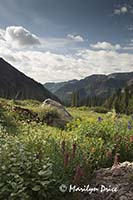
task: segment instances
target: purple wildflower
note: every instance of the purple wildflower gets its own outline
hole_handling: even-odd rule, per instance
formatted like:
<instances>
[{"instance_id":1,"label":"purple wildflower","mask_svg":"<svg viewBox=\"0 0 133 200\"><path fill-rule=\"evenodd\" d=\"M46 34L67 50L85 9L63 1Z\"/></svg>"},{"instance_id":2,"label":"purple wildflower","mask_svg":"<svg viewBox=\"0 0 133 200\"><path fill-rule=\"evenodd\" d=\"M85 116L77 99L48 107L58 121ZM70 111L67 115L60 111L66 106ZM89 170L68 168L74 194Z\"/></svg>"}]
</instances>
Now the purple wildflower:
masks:
<instances>
[{"instance_id":1,"label":"purple wildflower","mask_svg":"<svg viewBox=\"0 0 133 200\"><path fill-rule=\"evenodd\" d=\"M131 130L132 126L130 125L128 125L128 129Z\"/></svg>"},{"instance_id":2,"label":"purple wildflower","mask_svg":"<svg viewBox=\"0 0 133 200\"><path fill-rule=\"evenodd\" d=\"M99 115L98 120L99 122L103 120Z\"/></svg>"}]
</instances>

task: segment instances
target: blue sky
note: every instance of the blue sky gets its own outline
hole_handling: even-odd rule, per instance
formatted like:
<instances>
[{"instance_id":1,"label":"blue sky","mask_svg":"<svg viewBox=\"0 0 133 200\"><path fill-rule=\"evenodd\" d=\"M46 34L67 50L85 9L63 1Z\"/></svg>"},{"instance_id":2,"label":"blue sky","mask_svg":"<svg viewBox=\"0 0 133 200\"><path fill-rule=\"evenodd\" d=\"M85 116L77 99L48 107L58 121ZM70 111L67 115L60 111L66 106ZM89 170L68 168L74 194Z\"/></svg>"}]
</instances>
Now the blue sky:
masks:
<instances>
[{"instance_id":1,"label":"blue sky","mask_svg":"<svg viewBox=\"0 0 133 200\"><path fill-rule=\"evenodd\" d=\"M17 68L33 78L41 82L52 81L62 81L76 78L79 79L95 73L103 73L107 74L112 72L133 71L133 4L132 0L84 0L9 0L0 0L0 56L4 58Z\"/></svg>"}]
</instances>

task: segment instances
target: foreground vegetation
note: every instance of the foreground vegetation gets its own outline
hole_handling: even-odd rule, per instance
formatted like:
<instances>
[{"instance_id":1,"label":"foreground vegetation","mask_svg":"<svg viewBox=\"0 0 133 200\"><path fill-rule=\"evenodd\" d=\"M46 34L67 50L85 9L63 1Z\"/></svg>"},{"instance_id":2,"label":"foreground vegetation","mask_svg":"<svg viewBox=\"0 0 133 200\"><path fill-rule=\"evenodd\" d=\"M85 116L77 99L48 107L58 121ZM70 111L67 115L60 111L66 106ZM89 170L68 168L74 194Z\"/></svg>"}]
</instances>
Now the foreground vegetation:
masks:
<instances>
[{"instance_id":1,"label":"foreground vegetation","mask_svg":"<svg viewBox=\"0 0 133 200\"><path fill-rule=\"evenodd\" d=\"M46 112L49 112L49 108L43 109L40 108L40 103L35 101L8 101L1 98L0 109L0 199L7 200L5 199L14 200L34 200L71 199L73 194L63 193L59 192L59 186L62 184L68 185L73 184L79 185L88 184L91 179L92 172L96 169L112 166L116 153L119 153L121 162L126 160L133 161L133 117L124 115L118 117L114 111L106 114L101 114L91 111L87 108L70 108L68 109L74 118L72 122L68 124L64 130L58 128L50 127L41 120L29 120L27 116L23 117L14 111L14 106L19 106L39 112L39 116L46 115Z\"/></svg>"}]
</instances>

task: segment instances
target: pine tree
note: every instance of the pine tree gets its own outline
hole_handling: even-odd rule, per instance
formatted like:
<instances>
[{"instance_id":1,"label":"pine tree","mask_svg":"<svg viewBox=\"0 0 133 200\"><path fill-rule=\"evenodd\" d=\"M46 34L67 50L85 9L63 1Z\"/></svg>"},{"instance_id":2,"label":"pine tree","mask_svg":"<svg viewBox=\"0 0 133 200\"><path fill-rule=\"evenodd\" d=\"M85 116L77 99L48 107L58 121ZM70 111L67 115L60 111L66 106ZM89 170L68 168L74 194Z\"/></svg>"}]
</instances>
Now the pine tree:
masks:
<instances>
[{"instance_id":1,"label":"pine tree","mask_svg":"<svg viewBox=\"0 0 133 200\"><path fill-rule=\"evenodd\" d=\"M71 101L71 106L74 107L78 107L79 105L79 92L78 91L74 91L72 92Z\"/></svg>"},{"instance_id":2,"label":"pine tree","mask_svg":"<svg viewBox=\"0 0 133 200\"><path fill-rule=\"evenodd\" d=\"M74 107L75 105L75 96L74 92L72 92L71 99L71 107Z\"/></svg>"}]
</instances>

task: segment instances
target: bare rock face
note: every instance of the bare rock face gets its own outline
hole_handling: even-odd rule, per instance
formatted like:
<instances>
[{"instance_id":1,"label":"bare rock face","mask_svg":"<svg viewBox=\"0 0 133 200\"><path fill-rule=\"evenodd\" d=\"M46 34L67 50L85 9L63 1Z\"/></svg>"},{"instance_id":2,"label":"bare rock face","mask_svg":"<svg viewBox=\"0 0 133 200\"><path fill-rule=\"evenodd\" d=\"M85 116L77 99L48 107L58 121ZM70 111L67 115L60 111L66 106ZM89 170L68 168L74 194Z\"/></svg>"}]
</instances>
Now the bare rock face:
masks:
<instances>
[{"instance_id":1,"label":"bare rock face","mask_svg":"<svg viewBox=\"0 0 133 200\"><path fill-rule=\"evenodd\" d=\"M100 169L100 170L95 171L94 176L91 187L94 187L92 186L99 188L99 190L99 191L94 193L85 195L86 197L82 199L87 200L133 200L133 162L131 163L126 161L117 165L115 165L111 168ZM102 187L104 187L105 190L106 191L101 192L100 189ZM107 192L107 191L105 188L110 189L112 189L112 190ZM116 191L114 190L113 189L116 189Z\"/></svg>"},{"instance_id":2,"label":"bare rock face","mask_svg":"<svg viewBox=\"0 0 133 200\"><path fill-rule=\"evenodd\" d=\"M72 120L72 116L70 114L63 105L58 102L55 101L49 98L47 99L43 102L42 107L47 106L52 107L50 108L55 108L57 111L58 115L58 119L53 119L55 118L49 119L47 119L51 122L53 123L48 125L50 125L57 126L57 128L59 123L59 127L63 127L69 122Z\"/></svg>"}]
</instances>

